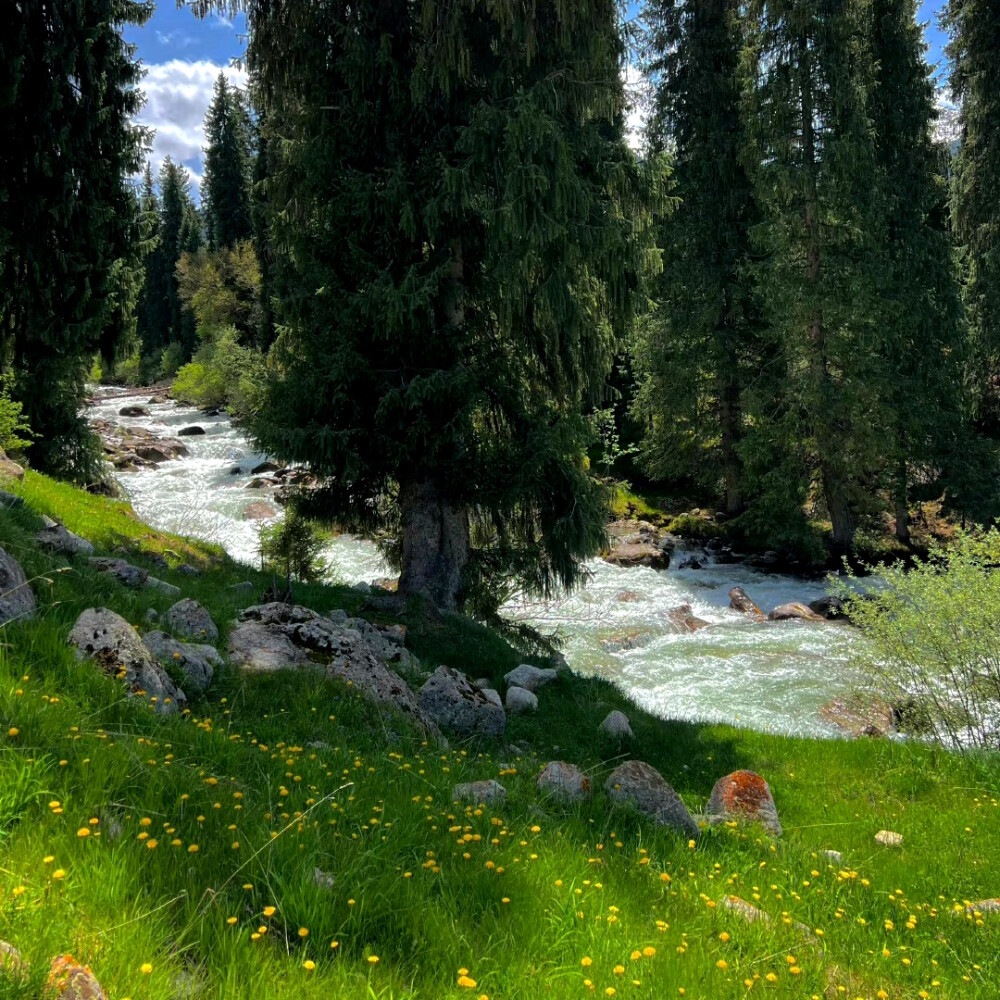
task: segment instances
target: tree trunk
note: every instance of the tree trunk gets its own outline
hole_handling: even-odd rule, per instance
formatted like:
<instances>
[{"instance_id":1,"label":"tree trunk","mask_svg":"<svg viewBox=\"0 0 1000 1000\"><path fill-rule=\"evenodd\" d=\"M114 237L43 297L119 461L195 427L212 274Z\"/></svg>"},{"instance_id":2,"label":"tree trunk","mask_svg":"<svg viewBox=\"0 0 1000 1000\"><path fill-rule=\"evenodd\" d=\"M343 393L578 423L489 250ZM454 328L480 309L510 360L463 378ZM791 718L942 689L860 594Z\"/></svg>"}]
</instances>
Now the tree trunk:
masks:
<instances>
[{"instance_id":1,"label":"tree trunk","mask_svg":"<svg viewBox=\"0 0 1000 1000\"><path fill-rule=\"evenodd\" d=\"M406 596L419 594L427 597L443 610L456 610L460 598L463 573L470 557L470 534L468 508L450 503L445 497L439 483L429 477L402 484L399 492L402 526L402 563L398 592Z\"/></svg>"},{"instance_id":2,"label":"tree trunk","mask_svg":"<svg viewBox=\"0 0 1000 1000\"><path fill-rule=\"evenodd\" d=\"M814 423L818 454L818 462L826 504L832 522L833 548L836 555L847 555L852 550L855 527L845 482L836 466L835 454L840 446L835 409L831 404L835 389L830 378L822 307L817 303L808 322L808 338L812 348L811 364L817 390L817 411L810 415ZM822 239L819 214L818 171L814 117L813 85L808 40L804 33L799 37L799 61L804 180L803 220L806 234L806 269L808 281L816 294L822 278Z\"/></svg>"}]
</instances>

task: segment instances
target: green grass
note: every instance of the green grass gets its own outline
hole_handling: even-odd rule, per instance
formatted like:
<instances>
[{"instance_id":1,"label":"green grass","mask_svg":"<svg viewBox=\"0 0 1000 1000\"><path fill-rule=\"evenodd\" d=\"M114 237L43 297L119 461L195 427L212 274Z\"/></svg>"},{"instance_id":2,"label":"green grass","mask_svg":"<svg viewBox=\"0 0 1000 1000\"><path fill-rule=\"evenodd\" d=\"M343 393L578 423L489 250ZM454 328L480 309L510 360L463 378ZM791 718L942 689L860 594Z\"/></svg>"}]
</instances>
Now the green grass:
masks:
<instances>
[{"instance_id":1,"label":"green grass","mask_svg":"<svg viewBox=\"0 0 1000 1000\"><path fill-rule=\"evenodd\" d=\"M0 543L23 562L41 602L36 620L6 625L0 647L0 735L0 768L0 937L20 947L32 970L28 982L0 977L0 998L38 997L51 956L67 951L91 965L110 998L265 1000L591 997L671 998L804 997L980 998L1000 995L1000 916L952 916L956 904L1000 894L1000 764L889 741L820 742L653 719L604 682L568 676L541 691L538 716L512 720L503 742L453 740L449 751L426 745L401 719L374 710L349 689L311 673L249 677L225 670L187 718L162 718L124 697L118 685L72 657L64 638L81 609L104 604L138 623L149 606L163 611L172 601L152 591L134 592L34 548L35 514L28 510L0 511ZM758 770L770 781L786 833L778 842L749 827L708 829L696 845L610 804L598 789L618 760L637 756L659 769L697 813L718 777L740 766ZM30 508L59 516L106 551L122 546L141 564L141 549L200 559L207 571L199 578L157 571L209 607L223 629L269 580L206 549L145 528L115 504L29 474L22 490ZM522 658L493 633L457 618L430 625L413 616L408 641L428 669L442 662L497 679ZM589 771L598 790L590 802L559 808L539 795L534 777L551 758L572 761ZM502 805L481 809L451 803L454 782L496 776L509 791ZM301 604L357 610L363 598L347 588L302 587ZM627 711L637 738L627 749L600 736L597 725L612 707ZM773 920L749 925L716 904L731 892L757 903ZM879 848L872 837L882 827L904 834L902 850ZM820 852L828 847L844 852L843 867L830 865ZM333 877L332 887L315 883L315 869ZM457 986L463 967L478 986ZM231 586L250 579L251 594Z\"/></svg>"}]
</instances>

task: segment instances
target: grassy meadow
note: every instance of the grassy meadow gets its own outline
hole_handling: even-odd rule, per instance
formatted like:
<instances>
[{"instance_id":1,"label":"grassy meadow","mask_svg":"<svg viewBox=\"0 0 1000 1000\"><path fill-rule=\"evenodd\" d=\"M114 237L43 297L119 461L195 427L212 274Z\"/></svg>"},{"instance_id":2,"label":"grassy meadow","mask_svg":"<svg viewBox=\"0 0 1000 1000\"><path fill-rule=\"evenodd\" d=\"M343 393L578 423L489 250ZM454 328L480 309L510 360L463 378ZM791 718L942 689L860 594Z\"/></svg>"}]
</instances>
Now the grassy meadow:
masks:
<instances>
[{"instance_id":1,"label":"grassy meadow","mask_svg":"<svg viewBox=\"0 0 1000 1000\"><path fill-rule=\"evenodd\" d=\"M0 646L0 938L16 946L29 966L26 977L0 972L0 999L40 997L52 956L65 952L90 965L110 1000L293 1000L649 998L986 998L1000 995L1000 913L966 912L967 903L1000 895L1000 761L888 740L813 741L651 718L603 681L566 675L540 691L538 715L511 719L503 741L450 739L449 750L425 742L402 718L374 709L348 687L313 674L244 675L224 669L186 716L158 717L68 648L65 638L81 610L105 605L137 624L151 606L163 613L174 600L153 590L131 591L79 564L43 553L32 543L39 512L57 516L107 554L122 547L138 565L152 552L202 567L201 577L153 569L211 610L225 651L227 625L271 581L211 548L152 531L118 504L29 473L20 491L26 507L0 510L0 545L21 562L40 600L35 620L5 625ZM601 786L614 765L633 756L659 769L697 814L718 778L739 767L759 771L770 783L785 831L779 841L752 827L718 826L691 842L609 802ZM495 634L457 617L433 624L413 617L407 642L429 671L441 663L496 680L524 659ZM596 794L578 806L560 806L539 794L535 776L553 758L573 762L591 774ZM365 597L344 587L302 586L297 601L318 610L358 610ZM505 802L481 807L451 802L455 782L495 777L508 789ZM598 724L613 707L628 713L636 739L624 747L599 734ZM750 923L720 903L729 894L751 902L770 918ZM872 838L882 828L903 834L902 848L879 847ZM822 854L842 851L839 865Z\"/></svg>"}]
</instances>

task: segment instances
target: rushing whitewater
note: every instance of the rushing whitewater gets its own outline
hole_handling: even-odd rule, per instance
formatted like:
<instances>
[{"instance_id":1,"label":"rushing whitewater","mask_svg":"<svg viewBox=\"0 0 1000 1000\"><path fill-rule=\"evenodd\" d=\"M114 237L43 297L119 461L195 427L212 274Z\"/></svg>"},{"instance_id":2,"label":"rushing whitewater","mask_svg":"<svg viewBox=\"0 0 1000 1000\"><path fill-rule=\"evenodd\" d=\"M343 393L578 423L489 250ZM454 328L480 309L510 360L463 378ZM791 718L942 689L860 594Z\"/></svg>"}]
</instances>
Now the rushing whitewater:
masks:
<instances>
[{"instance_id":1,"label":"rushing whitewater","mask_svg":"<svg viewBox=\"0 0 1000 1000\"><path fill-rule=\"evenodd\" d=\"M563 651L574 670L612 679L649 711L666 718L732 722L746 727L798 735L836 735L835 729L819 715L820 705L857 688L861 679L850 666L854 630L838 624L754 623L728 607L728 590L740 584L764 611L788 601L810 601L828 592L824 584L760 573L742 565L717 565L706 560L703 569L618 568L595 559L587 585L570 596L549 602L514 601L504 612L564 638ZM268 492L248 489L254 467L265 460L225 415L211 416L172 404L145 404L145 398L104 394L90 411L91 417L148 429L159 436L175 436L181 428L197 423L206 433L182 438L191 454L149 470L115 473L140 518L158 528L220 544L235 559L252 564L258 560L261 520L250 518L251 504L263 502L280 511ZM345 535L333 541L327 554L335 579L349 583L370 581L391 575L372 542ZM685 603L712 626L693 633L681 632L667 619L667 612ZM142 400L151 413L148 417L119 417L120 407ZM680 550L673 562L684 562Z\"/></svg>"}]
</instances>

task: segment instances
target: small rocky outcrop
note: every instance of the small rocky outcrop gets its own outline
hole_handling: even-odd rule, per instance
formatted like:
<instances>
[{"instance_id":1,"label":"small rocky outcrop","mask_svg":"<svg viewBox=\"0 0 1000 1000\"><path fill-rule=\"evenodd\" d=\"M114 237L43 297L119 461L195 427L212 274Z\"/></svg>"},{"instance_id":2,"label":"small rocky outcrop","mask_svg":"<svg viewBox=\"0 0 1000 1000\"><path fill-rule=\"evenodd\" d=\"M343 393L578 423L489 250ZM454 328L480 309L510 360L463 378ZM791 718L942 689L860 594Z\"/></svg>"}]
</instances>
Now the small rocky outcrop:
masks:
<instances>
[{"instance_id":1,"label":"small rocky outcrop","mask_svg":"<svg viewBox=\"0 0 1000 1000\"><path fill-rule=\"evenodd\" d=\"M189 454L186 445L178 439L158 436L151 430L138 426L121 426L106 420L98 419L90 423L99 436L107 458L118 471L134 471L155 466L160 463L178 458Z\"/></svg>"},{"instance_id":2,"label":"small rocky outcrop","mask_svg":"<svg viewBox=\"0 0 1000 1000\"><path fill-rule=\"evenodd\" d=\"M727 895L721 900L720 905L725 909L734 913L749 923L761 922L766 924L770 923L770 916L758 907L741 898L734 895Z\"/></svg>"},{"instance_id":3,"label":"small rocky outcrop","mask_svg":"<svg viewBox=\"0 0 1000 1000\"><path fill-rule=\"evenodd\" d=\"M204 428L199 425L192 425L181 428L177 433L178 437L197 436L205 435L206 432Z\"/></svg>"},{"instance_id":4,"label":"small rocky outcrop","mask_svg":"<svg viewBox=\"0 0 1000 1000\"><path fill-rule=\"evenodd\" d=\"M214 670L222 665L222 658L214 646L206 644L200 644L181 642L164 631L152 631L142 637L143 644L163 666L173 665L185 675L185 689L196 694L204 692L208 687L214 675Z\"/></svg>"},{"instance_id":5,"label":"small rocky outcrop","mask_svg":"<svg viewBox=\"0 0 1000 1000\"><path fill-rule=\"evenodd\" d=\"M0 547L0 626L12 621L27 619L33 617L36 607L35 595L19 563Z\"/></svg>"},{"instance_id":6,"label":"small rocky outcrop","mask_svg":"<svg viewBox=\"0 0 1000 1000\"><path fill-rule=\"evenodd\" d=\"M229 633L229 659L233 665L254 673L288 669L314 669L341 680L354 687L366 700L381 706L393 706L410 718L425 732L439 740L440 731L407 684L388 664L407 670L420 665L401 644L399 633L391 628L381 629L360 618L352 618L342 611L332 611L323 616L308 608L277 602L246 608Z\"/></svg>"},{"instance_id":7,"label":"small rocky outcrop","mask_svg":"<svg viewBox=\"0 0 1000 1000\"><path fill-rule=\"evenodd\" d=\"M120 408L118 416L134 418L150 416L150 411L147 406L136 404L130 404Z\"/></svg>"},{"instance_id":8,"label":"small rocky outcrop","mask_svg":"<svg viewBox=\"0 0 1000 1000\"><path fill-rule=\"evenodd\" d=\"M146 698L158 712L168 714L177 711L187 699L183 690L178 688L157 660L142 642L135 630L122 617L105 608L92 608L84 611L79 617L68 637L68 643L76 648L78 659L92 658L104 672L124 682L132 695Z\"/></svg>"},{"instance_id":9,"label":"small rocky outcrop","mask_svg":"<svg viewBox=\"0 0 1000 1000\"><path fill-rule=\"evenodd\" d=\"M44 1000L106 1000L106 996L98 981L89 967L80 963L71 955L59 955L52 961L43 994Z\"/></svg>"},{"instance_id":10,"label":"small rocky outcrop","mask_svg":"<svg viewBox=\"0 0 1000 1000\"><path fill-rule=\"evenodd\" d=\"M711 623L694 615L693 610L690 604L684 604L676 608L669 610L665 616L670 623L680 630L693 633L709 626Z\"/></svg>"},{"instance_id":11,"label":"small rocky outcrop","mask_svg":"<svg viewBox=\"0 0 1000 1000\"><path fill-rule=\"evenodd\" d=\"M554 761L547 764L537 778L537 784L540 791L554 799L565 802L576 802L588 798L591 794L592 788L590 778L573 765L562 761Z\"/></svg>"},{"instance_id":12,"label":"small rocky outcrop","mask_svg":"<svg viewBox=\"0 0 1000 1000\"><path fill-rule=\"evenodd\" d=\"M88 561L92 567L100 573L109 575L125 586L136 589L145 585L149 577L148 571L130 564L123 559L110 557L91 557Z\"/></svg>"},{"instance_id":13,"label":"small rocky outcrop","mask_svg":"<svg viewBox=\"0 0 1000 1000\"><path fill-rule=\"evenodd\" d=\"M892 847L901 847L903 842L903 836L897 832L885 830L881 830L876 833L874 838L875 842L881 846Z\"/></svg>"},{"instance_id":14,"label":"small rocky outcrop","mask_svg":"<svg viewBox=\"0 0 1000 1000\"><path fill-rule=\"evenodd\" d=\"M170 607L166 614L166 620L172 632L183 639L213 643L218 640L219 633L216 625L207 610L197 602L189 598L184 598Z\"/></svg>"},{"instance_id":15,"label":"small rocky outcrop","mask_svg":"<svg viewBox=\"0 0 1000 1000\"><path fill-rule=\"evenodd\" d=\"M519 715L536 711L538 707L538 698L534 693L518 686L512 686L507 689L505 703L507 712L511 715Z\"/></svg>"},{"instance_id":16,"label":"small rocky outcrop","mask_svg":"<svg viewBox=\"0 0 1000 1000\"><path fill-rule=\"evenodd\" d=\"M625 714L617 710L612 710L605 718L600 725L600 731L615 739L622 740L626 739L631 740L634 736L629 720Z\"/></svg>"},{"instance_id":17,"label":"small rocky outcrop","mask_svg":"<svg viewBox=\"0 0 1000 1000\"><path fill-rule=\"evenodd\" d=\"M604 560L618 566L645 566L659 570L668 569L676 541L669 535L648 522L625 519L614 522L608 526L609 548L603 555Z\"/></svg>"},{"instance_id":18,"label":"small rocky outcrop","mask_svg":"<svg viewBox=\"0 0 1000 1000\"><path fill-rule=\"evenodd\" d=\"M742 587L737 586L730 589L728 596L730 600L730 607L735 610L748 615L756 620L763 621L765 617L764 613L746 593Z\"/></svg>"},{"instance_id":19,"label":"small rocky outcrop","mask_svg":"<svg viewBox=\"0 0 1000 1000\"><path fill-rule=\"evenodd\" d=\"M829 595L809 603L809 609L827 621L848 621L849 619L844 601L835 595Z\"/></svg>"},{"instance_id":20,"label":"small rocky outcrop","mask_svg":"<svg viewBox=\"0 0 1000 1000\"><path fill-rule=\"evenodd\" d=\"M484 688L479 689L485 698L502 710L503 708L503 701L499 693L495 690L491 688Z\"/></svg>"},{"instance_id":21,"label":"small rocky outcrop","mask_svg":"<svg viewBox=\"0 0 1000 1000\"><path fill-rule=\"evenodd\" d=\"M9 458L4 451L0 448L0 479L12 480L23 482L25 473L23 467Z\"/></svg>"},{"instance_id":22,"label":"small rocky outcrop","mask_svg":"<svg viewBox=\"0 0 1000 1000\"><path fill-rule=\"evenodd\" d=\"M146 581L145 586L150 589L154 589L171 597L180 597L182 592L180 588L170 583L151 576L149 576Z\"/></svg>"},{"instance_id":23,"label":"small rocky outcrop","mask_svg":"<svg viewBox=\"0 0 1000 1000\"><path fill-rule=\"evenodd\" d=\"M44 527L35 536L36 543L51 552L70 557L80 554L93 555L94 547L92 543L68 530L62 525L47 517L42 517Z\"/></svg>"},{"instance_id":24,"label":"small rocky outcrop","mask_svg":"<svg viewBox=\"0 0 1000 1000\"><path fill-rule=\"evenodd\" d=\"M757 822L775 836L780 836L782 831L776 808L767 782L757 773L747 770L739 770L723 777L714 786L705 811L714 822L731 821Z\"/></svg>"},{"instance_id":25,"label":"small rocky outcrop","mask_svg":"<svg viewBox=\"0 0 1000 1000\"><path fill-rule=\"evenodd\" d=\"M653 633L639 629L625 629L605 637L600 638L600 645L605 651L611 653L640 648L653 640Z\"/></svg>"},{"instance_id":26,"label":"small rocky outcrop","mask_svg":"<svg viewBox=\"0 0 1000 1000\"><path fill-rule=\"evenodd\" d=\"M791 621L795 620L807 622L825 622L824 618L812 610L806 605L799 602L791 602L774 608L767 616L769 621Z\"/></svg>"},{"instance_id":27,"label":"small rocky outcrop","mask_svg":"<svg viewBox=\"0 0 1000 1000\"><path fill-rule=\"evenodd\" d=\"M612 772L605 784L605 790L615 803L632 805L642 813L653 818L658 825L670 826L692 837L699 835L699 829L683 802L666 780L651 766L641 761L631 760L622 764Z\"/></svg>"},{"instance_id":28,"label":"small rocky outcrop","mask_svg":"<svg viewBox=\"0 0 1000 1000\"><path fill-rule=\"evenodd\" d=\"M821 706L819 712L822 717L853 737L868 736L885 736L894 728L894 713L891 705L874 695L855 694L840 698L835 698Z\"/></svg>"},{"instance_id":29,"label":"small rocky outcrop","mask_svg":"<svg viewBox=\"0 0 1000 1000\"><path fill-rule=\"evenodd\" d=\"M455 784L452 793L452 801L466 801L481 804L499 801L506 797L506 789L494 779Z\"/></svg>"},{"instance_id":30,"label":"small rocky outcrop","mask_svg":"<svg viewBox=\"0 0 1000 1000\"><path fill-rule=\"evenodd\" d=\"M472 684L461 671L441 665L427 680L418 692L421 707L438 724L461 734L480 734L488 736L501 736L506 728L506 715L502 706L497 704L499 697L494 700Z\"/></svg>"},{"instance_id":31,"label":"small rocky outcrop","mask_svg":"<svg viewBox=\"0 0 1000 1000\"><path fill-rule=\"evenodd\" d=\"M520 687L530 691L535 691L539 688L557 679L558 675L557 670L549 668L541 668L528 664L522 664L507 673L504 678L507 685Z\"/></svg>"},{"instance_id":32,"label":"small rocky outcrop","mask_svg":"<svg viewBox=\"0 0 1000 1000\"><path fill-rule=\"evenodd\" d=\"M834 864L841 865L843 861L843 857L842 852L831 849L823 849L820 853L828 860Z\"/></svg>"}]
</instances>

